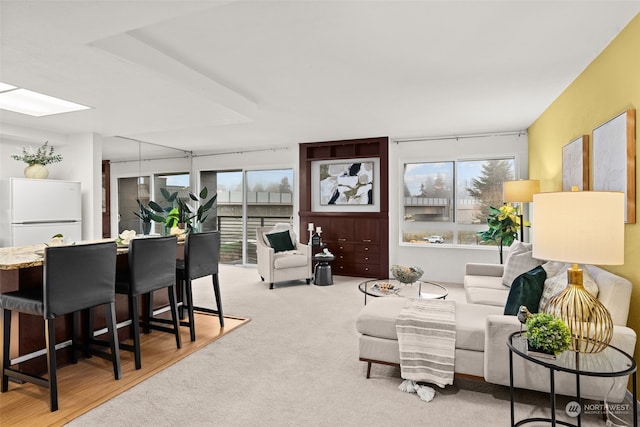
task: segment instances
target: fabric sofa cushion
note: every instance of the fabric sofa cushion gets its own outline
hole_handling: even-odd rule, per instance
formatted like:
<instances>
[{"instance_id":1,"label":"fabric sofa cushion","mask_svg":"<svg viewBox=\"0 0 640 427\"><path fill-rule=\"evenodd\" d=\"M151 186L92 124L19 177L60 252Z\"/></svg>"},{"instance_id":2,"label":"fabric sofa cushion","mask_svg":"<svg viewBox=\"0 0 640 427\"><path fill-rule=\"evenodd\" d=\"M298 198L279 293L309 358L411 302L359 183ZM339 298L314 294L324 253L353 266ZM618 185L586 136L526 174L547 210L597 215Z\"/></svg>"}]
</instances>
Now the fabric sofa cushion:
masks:
<instances>
[{"instance_id":1,"label":"fabric sofa cushion","mask_svg":"<svg viewBox=\"0 0 640 427\"><path fill-rule=\"evenodd\" d=\"M456 302L456 348L481 352L484 351L485 341L485 319L490 315L502 315L502 307L478 304L461 303Z\"/></svg>"},{"instance_id":2,"label":"fabric sofa cushion","mask_svg":"<svg viewBox=\"0 0 640 427\"><path fill-rule=\"evenodd\" d=\"M512 283L503 314L508 315L517 315L521 305L525 305L531 313L538 313L540 301L542 295L546 277L546 271L542 266L538 266L518 276Z\"/></svg>"},{"instance_id":3,"label":"fabric sofa cushion","mask_svg":"<svg viewBox=\"0 0 640 427\"><path fill-rule=\"evenodd\" d=\"M273 248L275 252L280 252L294 250L295 248L292 242L290 234L288 231L281 231L279 232L272 232L265 235L269 242L269 245Z\"/></svg>"},{"instance_id":4,"label":"fabric sofa cushion","mask_svg":"<svg viewBox=\"0 0 640 427\"><path fill-rule=\"evenodd\" d=\"M510 287L514 280L521 274L526 272L543 263L544 262L532 257L532 244L515 241L512 244L507 255L502 280L502 284L508 287Z\"/></svg>"},{"instance_id":5,"label":"fabric sofa cushion","mask_svg":"<svg viewBox=\"0 0 640 427\"><path fill-rule=\"evenodd\" d=\"M406 301L404 298L382 297L377 298L372 298L361 310L356 321L356 328L359 333L385 339L397 340L396 325L396 318L404 306Z\"/></svg>"},{"instance_id":6,"label":"fabric sofa cushion","mask_svg":"<svg viewBox=\"0 0 640 427\"><path fill-rule=\"evenodd\" d=\"M547 278L544 284L544 288L542 296L541 295L539 310L542 312L546 311L547 306L550 299L564 290L568 286L567 269L571 267L571 263L567 263L564 268L560 269L561 272L552 277ZM585 289L592 295L597 298L599 291L598 285L591 276L588 270L582 264L578 267L583 270L583 284Z\"/></svg>"},{"instance_id":7,"label":"fabric sofa cushion","mask_svg":"<svg viewBox=\"0 0 640 427\"><path fill-rule=\"evenodd\" d=\"M300 252L296 251L286 251L284 252L280 252L275 254L273 263L275 269L287 269L289 268L306 266L308 262L308 259L306 255Z\"/></svg>"}]
</instances>

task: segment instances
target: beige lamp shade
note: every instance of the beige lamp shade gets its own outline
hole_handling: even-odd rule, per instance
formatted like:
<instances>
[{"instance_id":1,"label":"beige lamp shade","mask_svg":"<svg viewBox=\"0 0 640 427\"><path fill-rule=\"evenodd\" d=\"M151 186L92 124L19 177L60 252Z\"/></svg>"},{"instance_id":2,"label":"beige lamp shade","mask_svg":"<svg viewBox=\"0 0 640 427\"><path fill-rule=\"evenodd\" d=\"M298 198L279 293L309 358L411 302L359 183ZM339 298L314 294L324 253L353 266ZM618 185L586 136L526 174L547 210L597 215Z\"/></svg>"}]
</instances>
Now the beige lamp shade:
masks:
<instances>
[{"instance_id":1,"label":"beige lamp shade","mask_svg":"<svg viewBox=\"0 0 640 427\"><path fill-rule=\"evenodd\" d=\"M583 192L560 192L536 194L533 198L533 215L536 225L533 230L533 257L538 259L558 261L580 264L609 265L620 265L624 263L624 194L620 192L581 191Z\"/></svg>"},{"instance_id":2,"label":"beige lamp shade","mask_svg":"<svg viewBox=\"0 0 640 427\"><path fill-rule=\"evenodd\" d=\"M533 235L533 258L574 263L567 272L568 284L564 290L549 300L545 311L561 318L567 325L571 335L570 350L583 353L596 353L606 348L612 338L613 324L609 311L599 300L586 291L583 285L583 272L577 264L619 265L624 263L624 193L586 191L576 192L543 193L534 195L534 216L536 223Z\"/></svg>"},{"instance_id":3,"label":"beige lamp shade","mask_svg":"<svg viewBox=\"0 0 640 427\"><path fill-rule=\"evenodd\" d=\"M529 202L533 201L533 195L539 192L540 185L539 180L518 180L514 181L505 181L503 184L503 201L511 203L512 202Z\"/></svg>"}]
</instances>

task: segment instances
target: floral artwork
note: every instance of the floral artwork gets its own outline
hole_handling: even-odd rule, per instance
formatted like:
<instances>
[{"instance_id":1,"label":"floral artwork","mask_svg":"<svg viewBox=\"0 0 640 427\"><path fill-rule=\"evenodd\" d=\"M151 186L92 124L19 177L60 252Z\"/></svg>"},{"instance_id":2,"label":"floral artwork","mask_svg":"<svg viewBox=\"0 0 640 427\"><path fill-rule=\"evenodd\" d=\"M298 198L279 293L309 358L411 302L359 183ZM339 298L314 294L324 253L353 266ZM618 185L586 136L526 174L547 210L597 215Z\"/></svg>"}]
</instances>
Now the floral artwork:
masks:
<instances>
[{"instance_id":1,"label":"floral artwork","mask_svg":"<svg viewBox=\"0 0 640 427\"><path fill-rule=\"evenodd\" d=\"M320 165L320 201L321 205L373 205L373 162L362 162L360 163L336 163Z\"/></svg>"}]
</instances>

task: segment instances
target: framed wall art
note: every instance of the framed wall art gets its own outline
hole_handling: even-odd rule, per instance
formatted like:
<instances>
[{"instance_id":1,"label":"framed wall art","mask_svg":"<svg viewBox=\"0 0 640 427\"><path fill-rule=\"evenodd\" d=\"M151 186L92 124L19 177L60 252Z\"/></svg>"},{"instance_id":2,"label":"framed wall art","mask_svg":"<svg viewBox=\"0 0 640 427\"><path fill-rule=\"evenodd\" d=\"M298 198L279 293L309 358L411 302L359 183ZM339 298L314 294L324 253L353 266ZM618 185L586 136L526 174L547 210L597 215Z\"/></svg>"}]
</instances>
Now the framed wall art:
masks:
<instances>
[{"instance_id":1,"label":"framed wall art","mask_svg":"<svg viewBox=\"0 0 640 427\"><path fill-rule=\"evenodd\" d=\"M626 202L625 209L625 222L631 224L636 222L635 205L636 201L635 192L635 109L629 109L599 126L593 130L593 163L592 167L593 191L619 191L624 193Z\"/></svg>"},{"instance_id":2,"label":"framed wall art","mask_svg":"<svg viewBox=\"0 0 640 427\"><path fill-rule=\"evenodd\" d=\"M379 211L379 201L380 193L378 180L379 172L379 158L358 158L330 161L320 161L312 162L312 210L317 211L348 211L375 212Z\"/></svg>"},{"instance_id":3,"label":"framed wall art","mask_svg":"<svg viewBox=\"0 0 640 427\"><path fill-rule=\"evenodd\" d=\"M583 135L576 138L567 144L562 149L562 191L571 191L573 186L577 186L579 191L588 190L589 182L589 135Z\"/></svg>"}]
</instances>

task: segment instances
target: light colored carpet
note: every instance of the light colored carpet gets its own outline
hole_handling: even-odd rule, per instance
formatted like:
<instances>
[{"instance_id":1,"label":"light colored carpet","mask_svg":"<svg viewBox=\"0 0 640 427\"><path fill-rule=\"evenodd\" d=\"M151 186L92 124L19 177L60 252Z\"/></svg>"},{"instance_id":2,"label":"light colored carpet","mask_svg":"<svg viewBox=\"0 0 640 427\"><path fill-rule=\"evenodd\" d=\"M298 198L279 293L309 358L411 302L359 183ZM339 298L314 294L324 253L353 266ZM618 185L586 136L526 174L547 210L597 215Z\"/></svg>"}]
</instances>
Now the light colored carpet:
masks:
<instances>
[{"instance_id":1,"label":"light colored carpet","mask_svg":"<svg viewBox=\"0 0 640 427\"><path fill-rule=\"evenodd\" d=\"M255 268L222 265L220 277L223 306L226 314L249 317L253 320L234 333L223 337L128 391L71 422L68 426L92 426L96 425L127 426L151 425L156 426L195 425L210 426L391 426L416 425L439 426L508 426L510 421L509 389L474 380L456 379L455 384L444 389L437 388L433 402L423 402L414 394L402 393L398 389L401 379L397 368L374 364L371 379L365 379L366 363L358 361L358 337L354 322L363 304L363 295L357 288L360 279L335 276L335 285L322 287L298 282L279 284L272 290L260 280ZM516 418L548 415L549 400L547 394L519 391L517 395ZM196 281L196 299L200 304L214 306L210 279ZM451 285L449 299L465 301L462 287ZM582 426L605 425L597 416L583 417ZM558 407L563 409L566 402L559 398Z\"/></svg>"}]
</instances>

